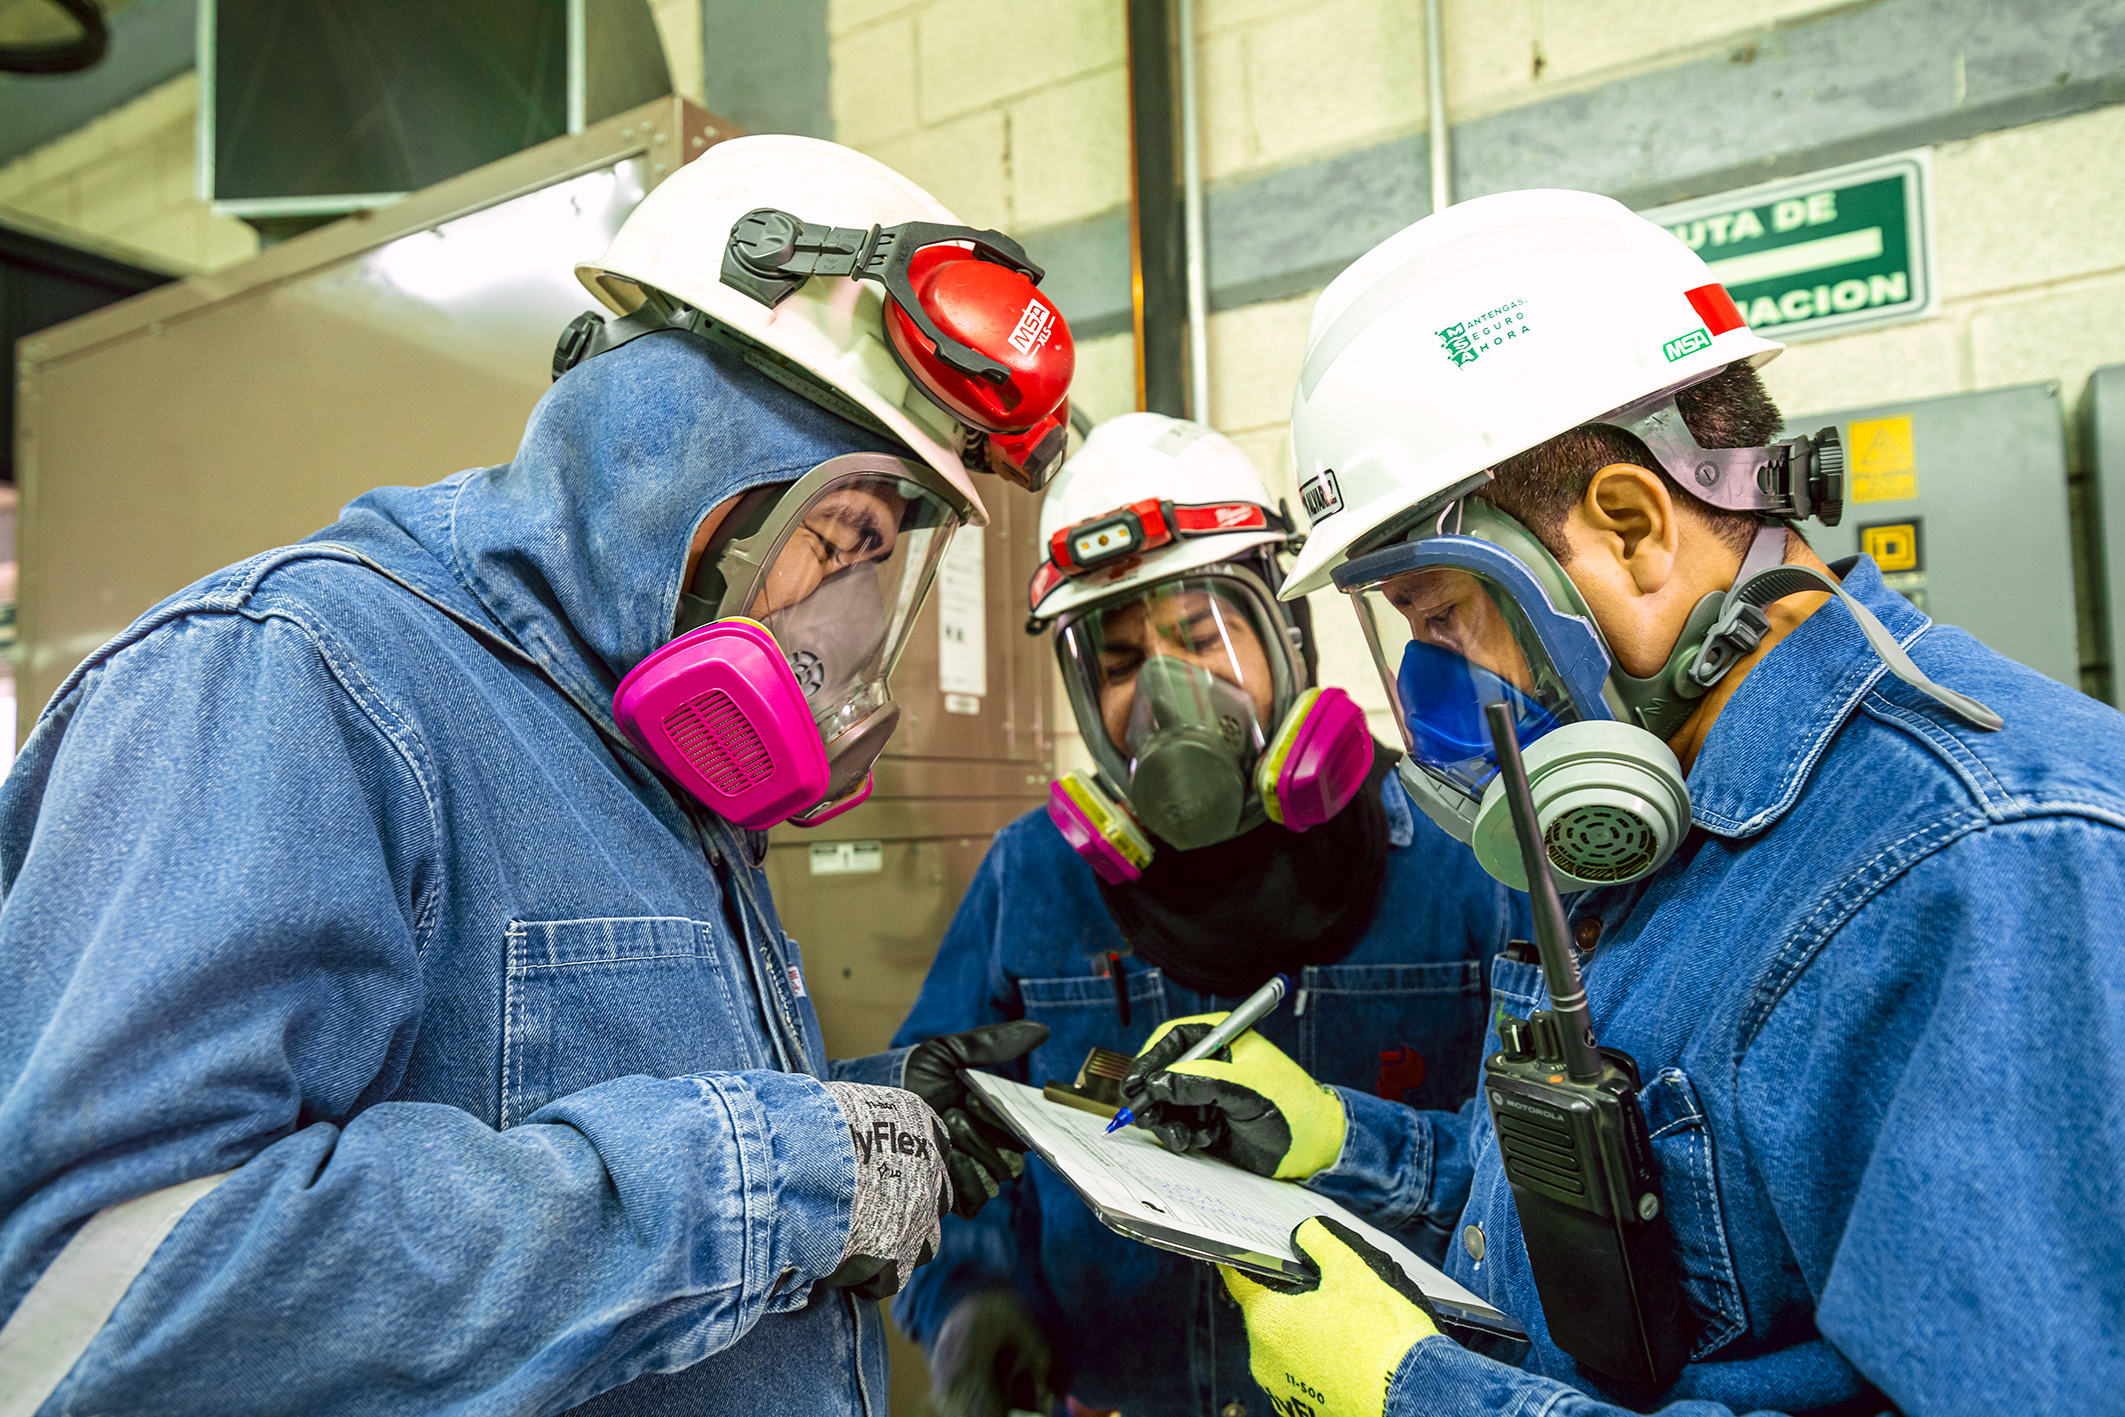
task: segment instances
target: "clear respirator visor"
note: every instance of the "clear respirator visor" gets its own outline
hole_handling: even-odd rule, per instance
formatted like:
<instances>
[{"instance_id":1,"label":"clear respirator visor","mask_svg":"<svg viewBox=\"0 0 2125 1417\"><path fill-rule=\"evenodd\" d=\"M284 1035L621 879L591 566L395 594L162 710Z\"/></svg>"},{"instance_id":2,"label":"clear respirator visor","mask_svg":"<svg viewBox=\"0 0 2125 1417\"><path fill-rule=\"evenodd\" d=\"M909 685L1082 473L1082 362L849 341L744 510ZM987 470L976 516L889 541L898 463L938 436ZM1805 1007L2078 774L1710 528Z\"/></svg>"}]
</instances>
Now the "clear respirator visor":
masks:
<instances>
[{"instance_id":1,"label":"clear respirator visor","mask_svg":"<svg viewBox=\"0 0 2125 1417\"><path fill-rule=\"evenodd\" d=\"M1303 676L1267 585L1240 566L1218 565L1152 584L1066 616L1058 624L1058 653L1068 692L1085 742L1104 775L1126 794L1139 795L1139 771L1155 747L1164 762L1178 744L1229 765L1243 784L1303 686Z\"/></svg>"},{"instance_id":2,"label":"clear respirator visor","mask_svg":"<svg viewBox=\"0 0 2125 1417\"><path fill-rule=\"evenodd\" d=\"M964 524L971 509L950 485L924 465L880 454L856 454L830 460L779 494L731 514L749 520L722 549L708 589L714 600L689 598L688 610L696 618L742 616L765 625L789 664L827 750L832 776L829 799L837 799L860 786L897 720L887 685L954 531Z\"/></svg>"},{"instance_id":3,"label":"clear respirator visor","mask_svg":"<svg viewBox=\"0 0 2125 1417\"><path fill-rule=\"evenodd\" d=\"M1523 748L1566 724L1611 716L1600 696L1607 660L1590 625L1555 610L1525 566L1495 546L1466 536L1440 536L1406 544L1354 561L1336 577L1358 608L1361 625L1411 761L1438 782L1472 802L1479 799L1498 769L1485 718L1486 705L1502 701L1511 706Z\"/></svg>"}]
</instances>

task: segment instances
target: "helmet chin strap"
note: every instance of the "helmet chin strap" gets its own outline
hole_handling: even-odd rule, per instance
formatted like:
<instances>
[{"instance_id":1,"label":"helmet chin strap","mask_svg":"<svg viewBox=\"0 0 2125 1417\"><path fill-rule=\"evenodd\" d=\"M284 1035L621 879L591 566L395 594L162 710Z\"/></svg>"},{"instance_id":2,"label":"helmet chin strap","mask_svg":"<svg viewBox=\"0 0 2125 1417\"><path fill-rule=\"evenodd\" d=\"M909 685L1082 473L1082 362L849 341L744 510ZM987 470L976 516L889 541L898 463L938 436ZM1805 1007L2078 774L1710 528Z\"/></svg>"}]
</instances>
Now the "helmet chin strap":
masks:
<instances>
[{"instance_id":1,"label":"helmet chin strap","mask_svg":"<svg viewBox=\"0 0 2125 1417\"><path fill-rule=\"evenodd\" d=\"M1975 729L1997 732L2005 720L1977 700L1934 682L1917 667L1877 617L1847 592L1838 581L1808 567L1784 564L1787 529L1783 521L1774 521L1759 529L1729 591L1705 597L1697 612L1717 602L1717 617L1700 638L1694 640L1686 630L1664 675L1689 683L1681 692L1694 699L1720 681L1739 660L1755 649L1770 628L1766 608L1783 597L1810 591L1826 591L1835 595L1853 617L1872 650L1893 675Z\"/></svg>"}]
</instances>

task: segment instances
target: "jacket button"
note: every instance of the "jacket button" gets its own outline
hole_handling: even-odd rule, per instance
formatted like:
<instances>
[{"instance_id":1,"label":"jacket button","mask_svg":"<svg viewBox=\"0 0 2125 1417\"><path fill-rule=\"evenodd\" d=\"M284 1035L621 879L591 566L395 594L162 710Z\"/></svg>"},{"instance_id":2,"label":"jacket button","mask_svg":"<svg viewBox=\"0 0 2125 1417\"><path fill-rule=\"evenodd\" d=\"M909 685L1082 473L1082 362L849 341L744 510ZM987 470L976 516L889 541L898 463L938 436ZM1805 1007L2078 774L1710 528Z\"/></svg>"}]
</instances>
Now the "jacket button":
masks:
<instances>
[{"instance_id":1,"label":"jacket button","mask_svg":"<svg viewBox=\"0 0 2125 1417\"><path fill-rule=\"evenodd\" d=\"M1480 1262L1485 1252L1485 1237L1479 1225L1469 1224L1463 1231L1462 1240L1465 1251L1472 1260Z\"/></svg>"},{"instance_id":2,"label":"jacket button","mask_svg":"<svg viewBox=\"0 0 2125 1417\"><path fill-rule=\"evenodd\" d=\"M1574 926L1574 941L1579 951L1589 953L1595 950L1599 942L1602 927L1599 918L1594 916L1586 916L1577 921Z\"/></svg>"}]
</instances>

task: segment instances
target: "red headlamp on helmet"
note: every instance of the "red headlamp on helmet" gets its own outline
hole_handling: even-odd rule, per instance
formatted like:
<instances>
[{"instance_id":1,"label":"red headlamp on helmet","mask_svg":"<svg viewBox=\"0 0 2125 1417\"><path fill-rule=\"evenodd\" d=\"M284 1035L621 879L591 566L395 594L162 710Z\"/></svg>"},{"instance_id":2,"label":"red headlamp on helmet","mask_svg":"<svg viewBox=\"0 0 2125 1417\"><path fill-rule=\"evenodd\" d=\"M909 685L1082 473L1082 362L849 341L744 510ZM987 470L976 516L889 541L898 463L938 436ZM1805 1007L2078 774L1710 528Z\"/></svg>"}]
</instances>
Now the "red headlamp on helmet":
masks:
<instances>
[{"instance_id":1,"label":"red headlamp on helmet","mask_svg":"<svg viewBox=\"0 0 2125 1417\"><path fill-rule=\"evenodd\" d=\"M1079 577L1185 538L1272 529L1290 532L1286 519L1253 502L1179 505L1149 497L1056 531L1049 539L1049 557L1036 572L1029 598L1033 609L1067 578Z\"/></svg>"},{"instance_id":2,"label":"red headlamp on helmet","mask_svg":"<svg viewBox=\"0 0 2125 1417\"><path fill-rule=\"evenodd\" d=\"M1043 274L1015 241L995 231L927 223L905 223L894 227L840 228L808 223L787 213L762 207L735 223L722 262L721 280L772 308L815 274L877 280L887 289L886 334L902 372L963 428L960 455L971 469L994 471L1030 490L1039 490L1061 463L1067 423L1067 391L1074 369L1074 347L1066 322L1036 286Z\"/></svg>"}]
</instances>

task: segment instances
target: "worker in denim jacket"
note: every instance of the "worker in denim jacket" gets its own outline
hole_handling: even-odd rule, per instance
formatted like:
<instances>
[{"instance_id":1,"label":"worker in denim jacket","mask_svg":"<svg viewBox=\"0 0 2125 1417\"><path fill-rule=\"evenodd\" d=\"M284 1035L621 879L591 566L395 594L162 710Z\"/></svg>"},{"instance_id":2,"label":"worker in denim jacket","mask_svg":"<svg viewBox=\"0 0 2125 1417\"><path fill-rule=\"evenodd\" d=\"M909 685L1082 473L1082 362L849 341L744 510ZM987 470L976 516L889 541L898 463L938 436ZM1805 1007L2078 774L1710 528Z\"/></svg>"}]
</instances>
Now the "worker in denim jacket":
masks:
<instances>
[{"instance_id":1,"label":"worker in denim jacket","mask_svg":"<svg viewBox=\"0 0 2125 1417\"><path fill-rule=\"evenodd\" d=\"M318 536L217 572L165 601L84 661L46 707L0 795L0 1403L9 1413L884 1413L887 1348L877 1304L934 1254L944 1207L970 1213L1021 1164L1004 1130L964 1096L963 1065L1012 1059L1043 1035L1026 1022L848 1063L828 1063L797 947L781 930L762 864L770 824L823 818L860 799L897 714L884 684L954 528L983 518L975 467L1039 479L1039 447L939 399L923 357L979 358L936 313L902 372L884 348L908 313L869 281L776 265L861 241L986 239L881 164L833 144L777 136L722 143L654 190L583 279L618 315L576 321L511 463L364 495ZM1024 307L1050 310L1024 271L953 244L896 253L955 273L957 297L1007 331ZM1068 385L1068 333L1055 322L993 354L1024 411ZM794 222L813 245L776 244Z\"/></svg>"},{"instance_id":2,"label":"worker in denim jacket","mask_svg":"<svg viewBox=\"0 0 2125 1417\"><path fill-rule=\"evenodd\" d=\"M1279 971L1291 975L1294 993L1253 1040L1332 1087L1307 1084L1306 1122L1253 1157L1258 1169L1292 1176L1335 1163L1373 1112L1457 1107L1476 1085L1487 965L1524 921L1524 898L1481 873L1448 836L1414 813L1352 699L1315 683L1316 647L1303 604L1281 609L1272 593L1292 530L1244 454L1210 428L1156 414L1136 412L1099 425L1050 491L1041 516L1046 558L1031 584L1031 613L1048 625L1094 769L1055 783L1049 805L999 832L957 914L898 1043L1020 1018L1048 1025L1048 1041L1006 1073L1034 1085L1074 1081L1094 1047L1129 1056L1156 1039L1184 1039ZM926 1345L942 1410L993 1417L1067 1393L1075 1411L1121 1409L1136 1417L1269 1411L1248 1370L1239 1315L1208 1266L1110 1234L1053 1170L1038 1162L974 1221L947 1221L940 1259L920 1272L895 1308L900 1323ZM1448 1232L1410 1212L1387 1218L1412 1246L1437 1256Z\"/></svg>"},{"instance_id":3,"label":"worker in denim jacket","mask_svg":"<svg viewBox=\"0 0 2125 1417\"><path fill-rule=\"evenodd\" d=\"M1518 1367L1472 1352L1441 1332L1419 1290L1363 1238L1316 1217L1294 1233L1319 1277L1276 1288L1227 1272L1249 1327L1253 1369L1287 1411L1320 1417L1791 1413L2081 1413L2116 1409L2125 1378L2125 1119L2116 1104L2125 1033L2124 721L2112 710L1927 619L1860 557L1825 566L1793 524L1844 513L1835 429L1781 440L1782 419L1755 370L1781 348L1753 334L1702 261L1660 228L1591 193L1519 192L1464 202L1389 239L1322 294L1293 414L1299 474L1321 510L1286 594L1334 579L1361 615L1408 750L1400 770L1417 801L1502 879L1525 879L1484 716L1501 703L1514 721L1599 1042L1632 1058L1658 1183L1603 1224L1659 1226L1637 1322L1620 1284L1562 1286L1555 1229L1521 1220L1562 1183L1516 1119L1504 1152L1488 1106L1415 1113L1309 1184L1457 1227L1448 1272L1526 1327L1531 1347ZM1507 957L1491 975L1500 1013L1523 1017L1551 1003L1538 967Z\"/></svg>"}]
</instances>

